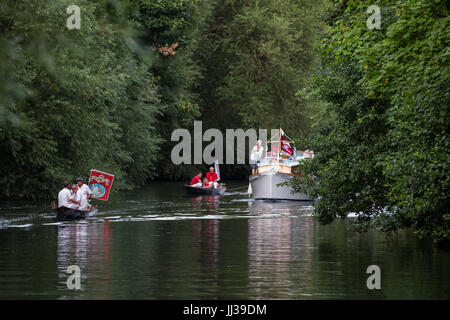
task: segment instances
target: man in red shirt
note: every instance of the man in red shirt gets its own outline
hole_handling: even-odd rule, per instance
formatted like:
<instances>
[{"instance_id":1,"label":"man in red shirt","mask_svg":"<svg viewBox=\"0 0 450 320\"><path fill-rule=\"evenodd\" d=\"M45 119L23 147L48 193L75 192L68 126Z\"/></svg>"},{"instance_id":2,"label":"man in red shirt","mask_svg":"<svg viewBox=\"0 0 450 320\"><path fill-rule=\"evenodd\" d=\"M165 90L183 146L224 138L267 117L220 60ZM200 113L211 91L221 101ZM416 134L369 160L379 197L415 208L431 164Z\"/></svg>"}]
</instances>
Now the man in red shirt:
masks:
<instances>
[{"instance_id":1,"label":"man in red shirt","mask_svg":"<svg viewBox=\"0 0 450 320\"><path fill-rule=\"evenodd\" d=\"M199 173L195 176L194 177L191 181L190 185L195 187L199 187L202 186L202 182L201 180L202 174L201 172Z\"/></svg>"},{"instance_id":2,"label":"man in red shirt","mask_svg":"<svg viewBox=\"0 0 450 320\"><path fill-rule=\"evenodd\" d=\"M212 183L214 187L217 187L217 182L218 178L217 173L216 174L213 167L211 167L206 175L206 179L211 183Z\"/></svg>"},{"instance_id":3,"label":"man in red shirt","mask_svg":"<svg viewBox=\"0 0 450 320\"><path fill-rule=\"evenodd\" d=\"M206 188L211 188L212 186L212 184L205 178L203 181L203 187Z\"/></svg>"}]
</instances>

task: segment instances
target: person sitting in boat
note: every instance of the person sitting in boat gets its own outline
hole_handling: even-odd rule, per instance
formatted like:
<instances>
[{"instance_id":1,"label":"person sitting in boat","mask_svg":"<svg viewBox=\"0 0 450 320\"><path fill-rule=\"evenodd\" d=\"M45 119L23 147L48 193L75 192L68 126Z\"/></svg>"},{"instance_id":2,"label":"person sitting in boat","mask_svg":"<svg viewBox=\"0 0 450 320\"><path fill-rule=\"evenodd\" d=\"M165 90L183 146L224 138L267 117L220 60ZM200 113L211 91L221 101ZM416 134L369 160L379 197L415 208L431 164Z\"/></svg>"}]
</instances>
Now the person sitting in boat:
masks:
<instances>
[{"instance_id":1,"label":"person sitting in boat","mask_svg":"<svg viewBox=\"0 0 450 320\"><path fill-rule=\"evenodd\" d=\"M83 183L83 179L79 176L76 180L77 186L78 184L79 190L76 192L80 194L76 197L79 201L79 205L78 210L88 211L91 207L88 201L88 199L90 199L92 192L90 188L85 184Z\"/></svg>"},{"instance_id":2,"label":"person sitting in boat","mask_svg":"<svg viewBox=\"0 0 450 320\"><path fill-rule=\"evenodd\" d=\"M204 178L203 183L203 188L209 188L213 187L213 183L208 181L208 179L206 178Z\"/></svg>"},{"instance_id":3,"label":"person sitting in boat","mask_svg":"<svg viewBox=\"0 0 450 320\"><path fill-rule=\"evenodd\" d=\"M64 181L63 184L63 188L58 194L58 207L62 207L69 208L71 207L71 193L69 187L70 186L68 181Z\"/></svg>"},{"instance_id":4,"label":"person sitting in boat","mask_svg":"<svg viewBox=\"0 0 450 320\"><path fill-rule=\"evenodd\" d=\"M201 177L202 179L202 174L201 172L199 173L195 176L194 177L191 181L190 186L195 187L200 187L202 186L202 182Z\"/></svg>"},{"instance_id":5,"label":"person sitting in boat","mask_svg":"<svg viewBox=\"0 0 450 320\"><path fill-rule=\"evenodd\" d=\"M70 204L69 208L77 210L79 209L80 199L79 200L80 196L81 193L77 191L79 190L78 185L74 184L73 184L71 188L72 190L70 200Z\"/></svg>"},{"instance_id":6,"label":"person sitting in boat","mask_svg":"<svg viewBox=\"0 0 450 320\"><path fill-rule=\"evenodd\" d=\"M209 171L206 175L206 178L209 183L215 188L219 187L217 182L218 178L217 174L214 169L213 167L210 167Z\"/></svg>"}]
</instances>

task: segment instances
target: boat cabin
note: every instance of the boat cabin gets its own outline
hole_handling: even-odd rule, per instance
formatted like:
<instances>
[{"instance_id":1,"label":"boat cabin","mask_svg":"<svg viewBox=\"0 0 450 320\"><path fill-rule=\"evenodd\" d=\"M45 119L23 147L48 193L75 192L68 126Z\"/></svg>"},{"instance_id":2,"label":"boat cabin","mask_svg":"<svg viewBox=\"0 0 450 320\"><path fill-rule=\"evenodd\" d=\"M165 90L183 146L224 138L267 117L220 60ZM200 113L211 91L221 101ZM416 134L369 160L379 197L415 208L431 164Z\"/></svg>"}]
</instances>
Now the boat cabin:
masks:
<instances>
[{"instance_id":1,"label":"boat cabin","mask_svg":"<svg viewBox=\"0 0 450 320\"><path fill-rule=\"evenodd\" d=\"M268 146L271 145L271 150L266 152L257 169L256 174L260 174L266 172L277 172L292 175L301 175L299 165L301 160L314 157L313 152L296 150L289 145L294 144L294 141L284 136L284 133L281 128L279 135L273 139L267 141ZM283 151L282 144L291 150L292 155L284 150Z\"/></svg>"}]
</instances>

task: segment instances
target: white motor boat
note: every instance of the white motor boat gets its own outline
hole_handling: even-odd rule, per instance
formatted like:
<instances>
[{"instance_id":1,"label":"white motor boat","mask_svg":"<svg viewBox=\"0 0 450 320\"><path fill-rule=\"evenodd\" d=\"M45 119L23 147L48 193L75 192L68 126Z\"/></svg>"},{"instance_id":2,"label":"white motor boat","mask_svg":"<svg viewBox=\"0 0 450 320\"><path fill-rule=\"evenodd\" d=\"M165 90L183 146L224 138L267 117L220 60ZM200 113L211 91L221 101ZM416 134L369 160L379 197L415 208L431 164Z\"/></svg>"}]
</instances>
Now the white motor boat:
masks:
<instances>
[{"instance_id":1,"label":"white motor boat","mask_svg":"<svg viewBox=\"0 0 450 320\"><path fill-rule=\"evenodd\" d=\"M249 191L254 199L261 200L289 200L312 201L308 194L304 193L294 193L291 187L287 185L279 186L279 184L290 180L295 176L299 176L301 173L299 167L300 161L307 158L312 158L314 155L312 151L298 151L290 146L295 142L285 136L281 128L278 137L270 140L266 143L271 144L271 151L264 154L262 159L259 163L255 174L249 177L250 186Z\"/></svg>"}]
</instances>

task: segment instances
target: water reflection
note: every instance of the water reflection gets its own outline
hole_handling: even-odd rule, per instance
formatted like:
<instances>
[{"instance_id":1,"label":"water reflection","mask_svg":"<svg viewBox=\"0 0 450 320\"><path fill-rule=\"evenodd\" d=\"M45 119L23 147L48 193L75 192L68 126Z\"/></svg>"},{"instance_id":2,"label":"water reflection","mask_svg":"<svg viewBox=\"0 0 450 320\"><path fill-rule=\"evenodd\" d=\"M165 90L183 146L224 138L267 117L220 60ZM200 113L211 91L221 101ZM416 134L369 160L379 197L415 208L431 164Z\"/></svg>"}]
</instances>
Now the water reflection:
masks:
<instances>
[{"instance_id":1,"label":"water reflection","mask_svg":"<svg viewBox=\"0 0 450 320\"><path fill-rule=\"evenodd\" d=\"M251 292L251 298L288 298L296 293L306 292L312 286L311 269L311 262L313 247L313 223L311 219L294 219L287 217L275 219L249 219L249 272ZM290 213L288 204L258 203L259 211L269 211L278 206L285 209L285 213Z\"/></svg>"},{"instance_id":2,"label":"water reflection","mask_svg":"<svg viewBox=\"0 0 450 320\"><path fill-rule=\"evenodd\" d=\"M193 220L191 223L191 229L194 239L194 245L196 250L193 254L199 258L197 260L199 264L201 278L208 283L208 290L212 292L217 292L218 286L218 275L219 253L219 228L220 220ZM201 298L208 299L212 299L216 296L207 294Z\"/></svg>"},{"instance_id":3,"label":"water reflection","mask_svg":"<svg viewBox=\"0 0 450 320\"><path fill-rule=\"evenodd\" d=\"M197 210L201 208L201 204L203 196L197 196L193 197L190 197L191 206L192 208Z\"/></svg>"},{"instance_id":4,"label":"water reflection","mask_svg":"<svg viewBox=\"0 0 450 320\"><path fill-rule=\"evenodd\" d=\"M203 197L204 202L207 209L218 209L220 204L220 196L218 195L209 195Z\"/></svg>"},{"instance_id":5,"label":"water reflection","mask_svg":"<svg viewBox=\"0 0 450 320\"><path fill-rule=\"evenodd\" d=\"M289 267L289 263L292 259L291 236L291 222L289 218L281 218L279 219L253 219L249 220L249 277L251 290L256 296L251 298L260 298L274 290L278 291L280 298L286 296L291 285Z\"/></svg>"},{"instance_id":6,"label":"water reflection","mask_svg":"<svg viewBox=\"0 0 450 320\"><path fill-rule=\"evenodd\" d=\"M57 253L58 275L61 281L58 290L67 292L67 279L70 274L66 273L67 269L70 265L76 265L80 268L82 281L81 291L85 291L88 286L89 282L94 282L97 290L105 293L101 298L107 299L111 297L109 285L111 280L112 248L112 234L109 220L102 223L77 223L58 226L57 243ZM63 295L62 299L68 298Z\"/></svg>"},{"instance_id":7,"label":"water reflection","mask_svg":"<svg viewBox=\"0 0 450 320\"><path fill-rule=\"evenodd\" d=\"M286 201L278 201L280 202L270 201L257 200L255 201L248 201L248 210L250 215L264 216L273 215L279 216L282 215L310 215L312 212L312 202Z\"/></svg>"}]
</instances>

